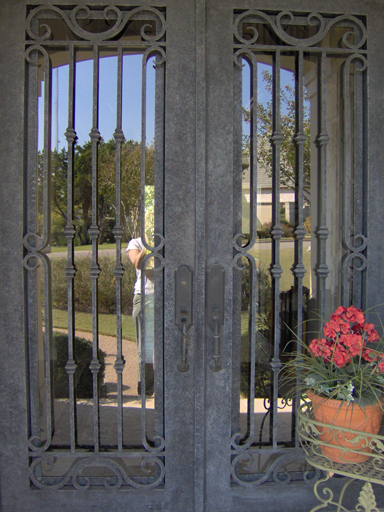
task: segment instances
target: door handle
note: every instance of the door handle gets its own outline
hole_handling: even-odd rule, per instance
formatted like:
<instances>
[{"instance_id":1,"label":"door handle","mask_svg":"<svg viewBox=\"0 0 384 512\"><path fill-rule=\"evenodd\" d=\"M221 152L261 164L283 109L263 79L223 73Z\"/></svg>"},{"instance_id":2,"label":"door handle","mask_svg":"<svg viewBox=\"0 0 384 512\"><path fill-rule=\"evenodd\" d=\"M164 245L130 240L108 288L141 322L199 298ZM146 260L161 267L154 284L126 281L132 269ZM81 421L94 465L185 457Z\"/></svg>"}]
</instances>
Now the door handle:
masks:
<instances>
[{"instance_id":1,"label":"door handle","mask_svg":"<svg viewBox=\"0 0 384 512\"><path fill-rule=\"evenodd\" d=\"M220 371L222 367L221 360L221 336L220 331L224 323L224 300L225 278L225 272L222 266L218 264L213 264L207 272L207 315L208 325L213 334L214 343L213 350L213 357L209 365L210 369L214 372Z\"/></svg>"},{"instance_id":2,"label":"door handle","mask_svg":"<svg viewBox=\"0 0 384 512\"><path fill-rule=\"evenodd\" d=\"M175 273L175 323L179 328L182 334L180 362L178 363L177 368L179 372L183 373L187 372L189 368L188 359L188 332L189 328L192 324L192 286L193 276L192 272L187 265L182 265Z\"/></svg>"}]
</instances>

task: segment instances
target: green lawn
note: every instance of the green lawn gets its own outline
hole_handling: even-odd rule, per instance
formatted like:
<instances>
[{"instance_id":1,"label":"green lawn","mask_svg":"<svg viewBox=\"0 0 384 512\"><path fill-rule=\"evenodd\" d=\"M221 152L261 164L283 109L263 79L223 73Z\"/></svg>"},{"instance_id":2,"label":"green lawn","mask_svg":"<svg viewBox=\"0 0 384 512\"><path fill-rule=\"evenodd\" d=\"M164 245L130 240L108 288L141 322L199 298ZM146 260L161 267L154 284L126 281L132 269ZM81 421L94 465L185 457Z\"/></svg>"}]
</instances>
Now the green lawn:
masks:
<instances>
[{"instance_id":1,"label":"green lawn","mask_svg":"<svg viewBox=\"0 0 384 512\"><path fill-rule=\"evenodd\" d=\"M281 244L280 255L280 261L282 266L283 272L280 282L280 291L289 290L294 283L294 278L290 268L292 267L294 256L294 248L284 248L284 244ZM116 336L116 315L108 314L99 314L99 330L100 334L112 336ZM92 332L92 325L91 314L78 312L76 315L76 330L88 332ZM135 341L135 328L134 323L130 315L122 315L123 327L123 338L129 340ZM258 260L260 265L267 271L271 262L271 251L267 250L257 250L252 252L253 256ZM67 329L67 315L66 311L55 309L53 311L53 326L56 328ZM311 252L304 249L303 256L304 264L307 271L303 281L303 285L309 288L310 280L310 276ZM242 335L247 331L247 321L245 317L242 320ZM111 249L115 248L115 244L104 244L99 248ZM58 252L66 250L66 248L52 247L53 252ZM90 249L90 246L81 246L74 250L83 250Z\"/></svg>"},{"instance_id":2,"label":"green lawn","mask_svg":"<svg viewBox=\"0 0 384 512\"><path fill-rule=\"evenodd\" d=\"M116 336L116 315L108 314L99 314L99 333L103 335L112 336ZM92 332L92 315L89 313L85 313L77 312L75 319L75 325L76 331ZM123 334L123 338L130 341L135 341L136 339L135 326L133 321L131 315L122 315ZM66 329L68 325L67 320L67 312L62 310L53 309L53 328Z\"/></svg>"},{"instance_id":3,"label":"green lawn","mask_svg":"<svg viewBox=\"0 0 384 512\"><path fill-rule=\"evenodd\" d=\"M294 277L291 270L294 260L294 248L284 248L284 243L282 243L280 247L280 263L282 267L283 273L280 280L280 290L282 291L289 290L294 283ZM266 270L268 270L271 264L271 252L267 250L259 250L251 251L251 254L257 259L262 267ZM303 280L303 285L310 289L310 276L311 252L304 248L303 255L303 263L307 272Z\"/></svg>"},{"instance_id":4,"label":"green lawn","mask_svg":"<svg viewBox=\"0 0 384 512\"><path fill-rule=\"evenodd\" d=\"M51 252L53 253L66 252L67 250L67 246L52 246L51 248ZM77 246L74 248L75 252L78 251L87 251L92 250L92 245L85 245L81 246ZM116 248L116 244L111 243L109 244L103 244L98 246L99 250L110 249L114 249ZM121 245L123 246L127 244L126 243Z\"/></svg>"},{"instance_id":5,"label":"green lawn","mask_svg":"<svg viewBox=\"0 0 384 512\"><path fill-rule=\"evenodd\" d=\"M288 290L293 284L293 275L290 269L291 269L294 259L294 248L284 248L284 242L282 241L280 249L280 260L283 271L280 282L280 290ZM271 251L261 249L261 250L250 251L256 259L258 259L261 264L267 271L271 263ZM303 285L309 288L310 282L309 273L311 261L311 252L304 248L303 257L303 261L307 272L304 278ZM108 249L115 249L117 244L104 244L99 246L99 250ZM87 245L85 246L79 246L75 247L75 251L84 251L93 249L91 245ZM62 252L66 252L67 246L61 247L52 247L51 249L53 253ZM271 239L265 239L258 243L269 243Z\"/></svg>"}]
</instances>

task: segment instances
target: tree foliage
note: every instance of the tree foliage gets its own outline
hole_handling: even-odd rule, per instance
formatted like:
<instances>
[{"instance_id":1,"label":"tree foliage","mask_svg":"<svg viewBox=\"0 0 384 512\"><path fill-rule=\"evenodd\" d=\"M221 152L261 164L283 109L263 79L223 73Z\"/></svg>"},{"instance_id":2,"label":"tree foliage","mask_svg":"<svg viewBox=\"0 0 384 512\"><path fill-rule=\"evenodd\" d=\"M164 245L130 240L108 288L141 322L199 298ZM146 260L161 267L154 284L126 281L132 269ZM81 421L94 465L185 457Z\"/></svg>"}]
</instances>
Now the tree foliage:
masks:
<instances>
[{"instance_id":1,"label":"tree foliage","mask_svg":"<svg viewBox=\"0 0 384 512\"><path fill-rule=\"evenodd\" d=\"M121 224L124 231L123 240L138 237L140 233L141 170L141 143L130 140L123 143L121 159L122 164L120 188L121 200ZM98 200L97 221L100 231L99 243L114 242L113 228L116 222L116 143L113 138L106 142L101 140L98 147L98 179L97 196ZM92 145L89 141L81 145L76 145L74 155L74 169L73 192L74 197L72 222L76 229L75 243L79 245L86 245L90 243L88 230L92 222ZM50 159L51 189L52 243L59 245L65 245L63 230L67 222L67 192L68 152L63 147L60 151L52 150ZM146 147L145 184L153 186L154 178L154 146ZM39 152L38 159L38 165L39 217L42 218L43 152Z\"/></svg>"},{"instance_id":2,"label":"tree foliage","mask_svg":"<svg viewBox=\"0 0 384 512\"><path fill-rule=\"evenodd\" d=\"M288 84L281 90L281 123L280 127L283 137L280 152L280 183L290 188L295 188L295 147L294 138L296 134L296 115L295 92L292 85ZM257 161L260 168L265 170L268 176L272 178L272 150L270 140L273 134L273 105L271 100L264 103L258 102L256 106L257 112L257 131L258 135L257 144L258 148L257 153ZM309 187L310 185L310 123L308 102L305 95L303 130L305 136L304 149L304 176L305 195L308 200L310 193ZM266 89L272 98L272 93L273 81L271 73L267 70L263 70L262 74ZM250 141L250 137L244 134L243 139L245 154L249 155ZM251 119L251 112L243 107L243 118L246 123L250 123Z\"/></svg>"}]
</instances>

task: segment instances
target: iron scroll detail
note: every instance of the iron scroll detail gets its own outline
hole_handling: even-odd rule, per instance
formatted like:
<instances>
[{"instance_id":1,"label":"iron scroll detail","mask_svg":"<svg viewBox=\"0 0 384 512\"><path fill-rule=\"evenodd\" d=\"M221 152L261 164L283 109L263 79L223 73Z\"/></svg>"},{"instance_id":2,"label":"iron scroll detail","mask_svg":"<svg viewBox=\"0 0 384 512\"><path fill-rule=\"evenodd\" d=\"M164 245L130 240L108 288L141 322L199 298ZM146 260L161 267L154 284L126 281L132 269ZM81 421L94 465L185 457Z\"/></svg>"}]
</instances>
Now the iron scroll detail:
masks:
<instances>
[{"instance_id":1,"label":"iron scroll detail","mask_svg":"<svg viewBox=\"0 0 384 512\"><path fill-rule=\"evenodd\" d=\"M79 22L92 19L93 11L87 6L76 6L68 15L66 11L54 6L47 7L41 6L32 10L27 17L26 28L28 34L31 40L42 42L48 41L51 36L51 29L46 23L40 26L45 29L45 33L39 36L35 27L35 22L43 12L46 16L48 12L54 18L63 20L69 29L75 36L81 40L90 41L97 43L110 40L120 34L125 28L129 21L148 19L156 19L159 23L155 35L147 35L146 30L150 25L143 25L141 28L141 37L148 43L153 43L162 39L166 30L166 21L163 14L157 9L150 7L138 7L128 11L124 11L115 6L109 6L105 8L102 14L102 19L114 25L110 29L96 33L88 31L81 27Z\"/></svg>"},{"instance_id":2,"label":"iron scroll detail","mask_svg":"<svg viewBox=\"0 0 384 512\"><path fill-rule=\"evenodd\" d=\"M281 305L286 293L284 279L288 273L282 264L281 187L282 146L284 141L281 112L284 69L290 69L295 77L294 95L295 114L293 136L288 139L295 151L294 174L296 211L292 221L294 258L290 271L297 302L295 306L295 337L302 341L306 301L304 279L308 270L316 280L314 298L318 303L322 316L326 311L327 276L333 271L330 261L330 234L335 239L334 228L326 214L331 202L327 186L327 148L335 136L328 123L327 97L331 58L335 57L344 59L335 81L344 109L337 113L342 158L337 179L341 178L342 201L339 213L343 223L336 241L341 245L338 272L343 303L349 303L352 292L361 300L364 283L363 273L368 263L366 252L368 241L364 228L361 199L365 184L364 158L355 162L353 155L364 153L363 127L354 119L353 106L365 96L367 59L367 31L364 18L350 15L293 12L234 9L233 24L234 95L240 106L245 89L247 122L249 126L247 153L245 158L241 140L243 116L240 107L235 105L236 113L234 128L236 136L234 150L237 157L234 170L234 187L238 192L238 217L234 216L232 265L238 293L247 287L247 308L248 332L246 356L237 355L247 372L246 393L240 388L244 409L235 410L231 440L231 478L235 485L250 487L273 481L277 484L288 484L293 478L308 480L304 472L314 473L310 466L301 463L303 456L299 441L295 409L301 398L296 396L291 404L284 402L284 391L280 387L283 342L285 338ZM273 346L265 362L257 351L263 333L254 322L261 309L258 292L259 282L257 251L254 247L261 236L257 231L258 216L257 188L261 186L263 159L259 160L259 146L263 137L270 142L272 219L269 230L271 250L268 269L271 285L269 341ZM308 141L317 153L316 176L319 186L316 192L319 202L311 237L314 243L310 269L304 260L303 245L308 236L304 222L304 146ZM271 383L264 387L270 405L264 407L260 433L269 419L269 436L266 442L256 430L259 426L255 404L255 385L257 364L265 364L271 374ZM311 140L304 130L306 81L304 64L312 60L316 80L317 120L311 126L315 131ZM260 115L257 111L259 85L258 78L267 62L270 69L271 122L266 135L261 134ZM291 432L283 438L279 405L292 407ZM240 196L246 189L248 206L242 209ZM257 463L270 456L272 460L259 471ZM244 343L242 330L237 344ZM243 173L244 165L248 165L246 179ZM356 198L360 209L353 211ZM349 187L357 175L360 181ZM287 64L288 53L293 62ZM237 400L237 380L234 385Z\"/></svg>"},{"instance_id":3,"label":"iron scroll detail","mask_svg":"<svg viewBox=\"0 0 384 512\"><path fill-rule=\"evenodd\" d=\"M121 459L117 458L115 459L95 456L95 457L86 456L78 459L72 464L70 469L65 476L54 483L50 483L38 474L41 470L42 463L49 468L53 468L55 457L50 455L45 455L34 459L30 466L29 471L31 482L39 489L45 489L56 490L61 489L65 486L71 485L78 490L87 490L93 485L92 477L80 475L83 470L90 467L101 467L109 470L113 474L104 480L104 487L108 490L115 490L124 487L132 487L138 489L143 488L148 489L157 487L162 483L165 473L165 468L162 460L151 455L147 455L140 463L141 468L144 473L151 473L151 466L154 470L154 476L150 478L150 482L146 483L141 482L138 478L128 476L124 469L124 465Z\"/></svg>"},{"instance_id":4,"label":"iron scroll detail","mask_svg":"<svg viewBox=\"0 0 384 512\"><path fill-rule=\"evenodd\" d=\"M101 136L98 117L99 105L98 91L101 48L111 48L117 55L117 121L114 136L116 144L116 181L121 184L122 145L125 139L122 127L122 104L123 58L126 52L136 48L142 56L142 77L144 82L149 59L155 56L158 126L163 117L166 51L166 8L155 9L146 4L140 7L46 6L29 6L25 29L26 102L30 121L26 126L27 152L25 169L26 177L26 223L23 241L24 255L23 264L28 297L26 312L28 320L27 346L30 367L29 424L30 428L27 441L30 480L33 487L40 489L101 489L154 488L164 484L166 448L162 424L149 436L146 424L146 395L141 397L141 410L137 444L133 450L122 435L127 432L123 417L122 382L125 363L122 346L122 281L124 273L121 257L121 240L123 233L120 208L121 188L116 185L116 223L113 231L116 241L116 262L113 273L116 290L117 330L116 357L114 367L117 377L116 440L104 451L105 441L101 444L100 399L97 376L101 366L98 357L98 307L97 284L101 270L98 261L98 243L100 232L96 187L98 176L98 148ZM83 442L79 441L78 402L74 391L78 365L74 349L75 326L74 309L74 280L77 273L74 255L75 222L73 217L74 191L74 148L77 138L74 114L77 96L75 83L77 61L76 52L85 47L92 48L93 76L91 144L92 148L92 223L88 231L92 244L92 264L89 269L92 282L92 360L89 365L93 381L93 437L85 452ZM55 60L59 52L65 53L68 63L68 124L64 134L67 144L68 159L66 167L67 186L66 191L67 220L63 233L67 241L67 259L64 274L67 280L68 315L68 358L64 368L68 378L68 421L65 427L67 436L63 442L56 436L57 430L52 363L52 349L54 345L52 311L52 263L49 255L51 242L52 166L51 162L52 132L51 128L53 68L61 66ZM162 250L165 245L163 225L159 221L151 243L143 237L143 243L148 252L143 262L144 269L151 257L155 262L153 271L158 275L166 265ZM44 84L42 89L43 133L40 183L36 177L36 148L40 149L34 137L38 115L37 98L39 82ZM38 395L38 384L35 370L36 346L42 347L41 365L46 394ZM159 149L157 157L158 180L162 180L163 167L161 161L164 157ZM136 31L133 38L125 38L125 31ZM100 477L96 468L103 468L108 476ZM39 416L39 403L44 406L44 413ZM136 469L134 473L128 466L132 460ZM146 165L145 150L141 165ZM141 101L146 101L145 89ZM37 218L37 204L41 215ZM157 342L162 343L160 334Z\"/></svg>"},{"instance_id":5,"label":"iron scroll detail","mask_svg":"<svg viewBox=\"0 0 384 512\"><path fill-rule=\"evenodd\" d=\"M307 38L297 38L287 33L286 27L293 25L298 18L298 16L289 11L282 11L275 16L272 16L261 11L256 11L248 10L237 17L234 23L234 34L239 43L248 47L257 44L259 36L259 32L255 26L247 26L247 30L254 35L248 39L244 38L241 34L241 25L249 23L259 23L268 24L275 34L283 43L301 48L305 48L313 46L321 42L332 27L341 25L347 22L357 28L359 32L356 43L352 43L349 38L356 35L351 29L342 36L342 42L347 49L357 50L363 47L367 38L367 32L365 27L361 20L354 16L342 15L329 19L318 13L312 12L305 17L299 16L305 19L309 26L317 27L317 31L315 35Z\"/></svg>"}]
</instances>

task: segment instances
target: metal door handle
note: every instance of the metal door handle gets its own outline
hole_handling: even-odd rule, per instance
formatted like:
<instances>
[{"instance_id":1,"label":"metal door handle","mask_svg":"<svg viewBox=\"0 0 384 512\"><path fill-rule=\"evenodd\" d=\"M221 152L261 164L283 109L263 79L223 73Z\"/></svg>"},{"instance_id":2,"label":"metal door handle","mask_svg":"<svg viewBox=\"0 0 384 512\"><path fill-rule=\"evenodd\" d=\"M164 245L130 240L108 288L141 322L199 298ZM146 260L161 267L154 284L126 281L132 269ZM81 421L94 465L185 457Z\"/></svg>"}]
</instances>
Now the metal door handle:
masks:
<instances>
[{"instance_id":1,"label":"metal door handle","mask_svg":"<svg viewBox=\"0 0 384 512\"><path fill-rule=\"evenodd\" d=\"M189 368L188 359L188 330L192 323L192 272L187 265L182 265L175 273L175 323L179 328L182 334L180 362L176 365L179 372L183 373L187 372Z\"/></svg>"},{"instance_id":2,"label":"metal door handle","mask_svg":"<svg viewBox=\"0 0 384 512\"><path fill-rule=\"evenodd\" d=\"M187 361L188 351L187 352L188 347L187 342L188 341L187 334L186 319L181 319L184 320L183 325L182 333L181 354L181 359L177 366L178 370L182 373L184 373L189 370L189 365Z\"/></svg>"},{"instance_id":3,"label":"metal door handle","mask_svg":"<svg viewBox=\"0 0 384 512\"><path fill-rule=\"evenodd\" d=\"M210 363L209 366L212 371L217 372L222 368L220 358L220 339L219 316L219 311L215 310L213 314L213 320L215 324L214 335L214 354L213 359Z\"/></svg>"},{"instance_id":4,"label":"metal door handle","mask_svg":"<svg viewBox=\"0 0 384 512\"><path fill-rule=\"evenodd\" d=\"M222 367L221 360L221 337L220 330L224 323L224 294L225 272L221 265L217 264L213 264L207 272L207 314L208 324L213 334L214 343L213 350L213 358L209 365L210 369L214 372L220 371Z\"/></svg>"}]
</instances>

